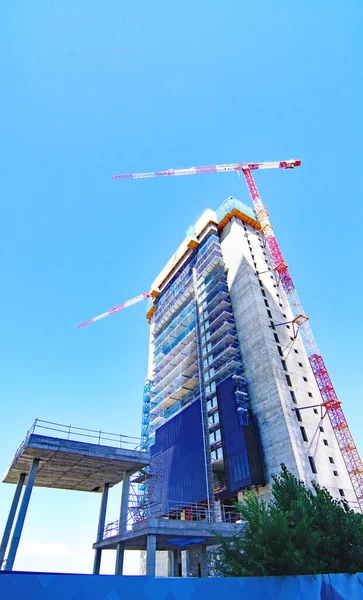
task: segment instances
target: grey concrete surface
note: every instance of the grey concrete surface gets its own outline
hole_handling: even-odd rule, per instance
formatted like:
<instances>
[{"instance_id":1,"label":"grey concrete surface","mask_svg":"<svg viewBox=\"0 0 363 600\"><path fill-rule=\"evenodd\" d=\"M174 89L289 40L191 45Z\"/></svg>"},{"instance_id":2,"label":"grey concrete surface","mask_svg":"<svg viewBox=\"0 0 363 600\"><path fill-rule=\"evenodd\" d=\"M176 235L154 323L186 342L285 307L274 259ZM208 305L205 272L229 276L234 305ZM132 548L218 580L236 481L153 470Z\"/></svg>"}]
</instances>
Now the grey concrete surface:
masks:
<instances>
[{"instance_id":1,"label":"grey concrete surface","mask_svg":"<svg viewBox=\"0 0 363 600\"><path fill-rule=\"evenodd\" d=\"M31 434L13 460L3 479L4 483L16 484L21 473L29 473L34 458L40 458L40 463L34 485L41 487L75 490L101 493L104 485L108 482L111 487L122 481L125 470L133 474L149 464L150 457L148 452L119 448L57 438L34 434Z\"/></svg>"},{"instance_id":2,"label":"grey concrete surface","mask_svg":"<svg viewBox=\"0 0 363 600\"><path fill-rule=\"evenodd\" d=\"M209 546L214 545L218 543L218 535L228 540L244 526L241 524L200 522L194 521L175 520L159 518L154 519L146 519L133 525L132 530L126 532L103 540L94 544L92 548L112 549L116 549L119 542L123 542L125 550L145 550L147 547L147 536L152 535L156 536L156 551L167 550L179 550L187 548L188 544L182 547L177 543L173 543L173 540L191 540L190 547L194 544L196 539L202 539L204 545Z\"/></svg>"}]
</instances>

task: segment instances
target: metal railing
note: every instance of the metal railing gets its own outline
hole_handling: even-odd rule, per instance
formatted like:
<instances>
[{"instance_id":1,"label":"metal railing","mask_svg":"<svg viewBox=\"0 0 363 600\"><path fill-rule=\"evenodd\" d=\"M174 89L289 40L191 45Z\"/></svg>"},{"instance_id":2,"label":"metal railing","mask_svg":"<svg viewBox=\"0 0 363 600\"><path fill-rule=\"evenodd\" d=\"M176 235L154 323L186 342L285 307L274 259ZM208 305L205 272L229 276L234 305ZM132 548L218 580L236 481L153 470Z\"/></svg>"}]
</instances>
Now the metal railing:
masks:
<instances>
[{"instance_id":1,"label":"metal railing","mask_svg":"<svg viewBox=\"0 0 363 600\"><path fill-rule=\"evenodd\" d=\"M240 520L240 514L237 508L233 505L223 505L214 509L209 508L207 504L199 503L194 503L187 506L183 503L170 501L154 507L154 511L158 511L161 518L177 520L204 522L216 522L233 523Z\"/></svg>"},{"instance_id":2,"label":"metal railing","mask_svg":"<svg viewBox=\"0 0 363 600\"><path fill-rule=\"evenodd\" d=\"M121 531L130 530L133 524L139 523L149 518L154 518L192 522L217 523L241 523L241 518L240 513L234 505L223 506L214 510L208 508L207 504L196 503L186 506L182 503L169 501L164 503L152 503L145 506L136 506L130 507L127 517L121 525ZM116 520L107 524L104 530L103 539L107 539L118 535L120 531L120 521Z\"/></svg>"},{"instance_id":3,"label":"metal railing","mask_svg":"<svg viewBox=\"0 0 363 600\"><path fill-rule=\"evenodd\" d=\"M83 441L99 445L106 445L122 449L136 450L140 450L141 444L141 439L136 437L96 430L77 427L72 425L68 425L51 422L39 419L35 419L24 440L16 452L11 462L11 464L15 461L27 444L32 434L49 435L49 432L54 432L49 436L74 441Z\"/></svg>"},{"instance_id":4,"label":"metal railing","mask_svg":"<svg viewBox=\"0 0 363 600\"><path fill-rule=\"evenodd\" d=\"M113 537L119 534L119 519L115 521L110 523L106 525L103 535L103 539L107 539L111 537Z\"/></svg>"}]
</instances>

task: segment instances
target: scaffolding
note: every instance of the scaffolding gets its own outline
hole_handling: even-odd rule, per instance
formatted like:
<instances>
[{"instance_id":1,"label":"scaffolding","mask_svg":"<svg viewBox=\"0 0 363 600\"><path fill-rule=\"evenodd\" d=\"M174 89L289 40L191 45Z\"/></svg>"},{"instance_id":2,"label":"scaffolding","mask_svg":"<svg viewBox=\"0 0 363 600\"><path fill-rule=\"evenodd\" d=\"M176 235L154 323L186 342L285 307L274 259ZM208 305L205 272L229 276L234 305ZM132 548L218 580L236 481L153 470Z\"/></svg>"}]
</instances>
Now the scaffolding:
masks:
<instances>
[{"instance_id":1,"label":"scaffolding","mask_svg":"<svg viewBox=\"0 0 363 600\"><path fill-rule=\"evenodd\" d=\"M154 349L152 394L144 401L145 428L147 422L149 447L153 445L157 429L190 404L199 400L201 404L203 446L205 450L206 479L209 498L208 503L209 509L213 510L214 499L212 495L225 490L225 478L223 474L223 452L218 413L216 391L219 383L232 375L237 416L241 426L249 426L249 400L236 331L222 253L218 233L212 229L194 250L192 254L155 301L155 312L153 316ZM213 472L214 463L220 472ZM224 209L231 209L229 204Z\"/></svg>"}]
</instances>

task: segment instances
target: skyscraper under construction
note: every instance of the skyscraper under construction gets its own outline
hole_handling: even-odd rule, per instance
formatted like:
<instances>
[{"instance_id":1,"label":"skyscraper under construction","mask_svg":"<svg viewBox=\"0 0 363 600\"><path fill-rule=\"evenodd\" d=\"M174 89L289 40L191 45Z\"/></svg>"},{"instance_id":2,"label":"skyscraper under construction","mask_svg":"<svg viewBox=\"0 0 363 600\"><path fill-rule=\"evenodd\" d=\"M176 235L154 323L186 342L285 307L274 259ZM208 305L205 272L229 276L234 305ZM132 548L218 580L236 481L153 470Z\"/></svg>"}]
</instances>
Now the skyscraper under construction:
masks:
<instances>
[{"instance_id":1,"label":"skyscraper under construction","mask_svg":"<svg viewBox=\"0 0 363 600\"><path fill-rule=\"evenodd\" d=\"M186 238L153 283L147 315L150 325L149 372L144 394L142 436L144 448L148 448L160 471L152 494L170 514L171 506L188 508L197 503L221 511L252 488L260 497L268 497L271 489L271 474L279 472L281 463L306 483L316 480L338 498L345 497L352 507L356 507L356 497L330 421L326 414L295 319L277 273L260 224L251 208L231 197L215 211L208 209L188 232Z\"/></svg>"}]
</instances>

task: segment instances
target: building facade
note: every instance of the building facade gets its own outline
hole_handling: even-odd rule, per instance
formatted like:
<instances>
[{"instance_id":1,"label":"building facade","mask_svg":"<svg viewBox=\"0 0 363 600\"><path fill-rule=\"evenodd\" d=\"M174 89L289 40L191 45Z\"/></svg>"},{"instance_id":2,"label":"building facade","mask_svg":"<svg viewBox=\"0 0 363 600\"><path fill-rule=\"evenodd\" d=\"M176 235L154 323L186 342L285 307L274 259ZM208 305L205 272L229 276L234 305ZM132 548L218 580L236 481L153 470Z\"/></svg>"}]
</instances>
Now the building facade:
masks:
<instances>
[{"instance_id":1,"label":"building facade","mask_svg":"<svg viewBox=\"0 0 363 600\"><path fill-rule=\"evenodd\" d=\"M327 487L335 498L345 497L354 507L355 495L328 417L320 406L321 398L285 294L276 274L263 234L252 209L233 198L229 198L215 211L208 209L188 233L186 238L152 285L152 296L147 315L150 325L149 373L144 395L142 435L144 448L150 448L158 473L151 495L152 502L160 507L161 513L184 509L184 517L188 518L190 507L197 504L221 512L251 489L260 497L268 498L271 491L271 475L279 472L281 463L307 484L314 480Z\"/></svg>"}]
</instances>

